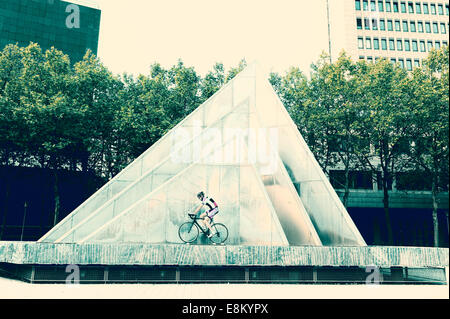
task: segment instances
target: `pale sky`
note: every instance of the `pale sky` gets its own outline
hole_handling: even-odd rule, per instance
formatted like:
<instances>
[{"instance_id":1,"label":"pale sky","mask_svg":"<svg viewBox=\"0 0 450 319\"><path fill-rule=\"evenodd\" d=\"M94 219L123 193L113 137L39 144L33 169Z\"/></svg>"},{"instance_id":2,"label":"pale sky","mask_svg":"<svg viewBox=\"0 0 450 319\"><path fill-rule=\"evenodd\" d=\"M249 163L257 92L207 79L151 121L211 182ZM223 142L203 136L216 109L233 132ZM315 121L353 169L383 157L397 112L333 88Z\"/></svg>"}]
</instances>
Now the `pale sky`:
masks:
<instances>
[{"instance_id":1,"label":"pale sky","mask_svg":"<svg viewBox=\"0 0 450 319\"><path fill-rule=\"evenodd\" d=\"M148 74L149 66L154 62L159 62L163 67L170 68L180 57L187 66L193 66L198 73L202 75L211 70L215 62L223 62L226 70L237 65L243 57L249 62L256 60L268 71L284 72L290 66L297 66L309 74L309 65L318 59L321 52L327 49L327 29L325 0L99 0L95 0L102 11L101 26L99 41L98 55L104 64L114 73Z\"/></svg>"}]
</instances>

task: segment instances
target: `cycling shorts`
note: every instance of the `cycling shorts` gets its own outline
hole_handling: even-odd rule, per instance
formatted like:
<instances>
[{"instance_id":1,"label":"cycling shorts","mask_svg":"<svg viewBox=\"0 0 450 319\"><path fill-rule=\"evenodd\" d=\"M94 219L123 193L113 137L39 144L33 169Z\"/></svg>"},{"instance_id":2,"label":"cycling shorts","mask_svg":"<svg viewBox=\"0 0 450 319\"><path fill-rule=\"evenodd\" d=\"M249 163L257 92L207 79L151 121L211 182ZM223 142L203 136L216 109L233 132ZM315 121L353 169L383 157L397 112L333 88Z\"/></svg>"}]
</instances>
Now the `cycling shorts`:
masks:
<instances>
[{"instance_id":1,"label":"cycling shorts","mask_svg":"<svg viewBox=\"0 0 450 319\"><path fill-rule=\"evenodd\" d=\"M211 211L210 210L207 214L207 216L211 219L217 214L218 214L219 211L218 207L213 208Z\"/></svg>"}]
</instances>

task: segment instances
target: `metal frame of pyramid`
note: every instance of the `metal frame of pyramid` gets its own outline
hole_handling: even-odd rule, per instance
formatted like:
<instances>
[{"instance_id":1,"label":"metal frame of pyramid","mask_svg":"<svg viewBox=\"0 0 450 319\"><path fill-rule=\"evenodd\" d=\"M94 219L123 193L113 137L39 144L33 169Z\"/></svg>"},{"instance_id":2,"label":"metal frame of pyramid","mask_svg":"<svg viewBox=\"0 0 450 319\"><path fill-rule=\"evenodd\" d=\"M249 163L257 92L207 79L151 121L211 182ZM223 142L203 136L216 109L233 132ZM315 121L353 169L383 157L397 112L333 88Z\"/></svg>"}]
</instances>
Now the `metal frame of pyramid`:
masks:
<instances>
[{"instance_id":1,"label":"metal frame of pyramid","mask_svg":"<svg viewBox=\"0 0 450 319\"><path fill-rule=\"evenodd\" d=\"M220 211L215 220L226 224L230 231L229 245L306 245L319 246L323 245L366 246L365 242L286 110L263 73L254 62L194 111L41 238L38 242L67 243L103 242L181 243L177 233L178 226L186 220L186 213L197 204L195 194L202 189L219 203Z\"/></svg>"}]
</instances>

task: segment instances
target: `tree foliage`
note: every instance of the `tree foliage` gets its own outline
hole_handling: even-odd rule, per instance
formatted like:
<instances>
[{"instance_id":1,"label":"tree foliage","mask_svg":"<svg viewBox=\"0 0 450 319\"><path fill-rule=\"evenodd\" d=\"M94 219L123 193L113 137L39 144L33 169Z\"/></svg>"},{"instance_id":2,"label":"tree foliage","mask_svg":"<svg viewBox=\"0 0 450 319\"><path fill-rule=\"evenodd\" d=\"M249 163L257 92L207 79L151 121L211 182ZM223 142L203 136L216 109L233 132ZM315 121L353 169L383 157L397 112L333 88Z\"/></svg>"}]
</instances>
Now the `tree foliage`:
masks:
<instances>
[{"instance_id":1,"label":"tree foliage","mask_svg":"<svg viewBox=\"0 0 450 319\"><path fill-rule=\"evenodd\" d=\"M112 74L93 53L88 51L82 60L72 65L68 56L54 48L43 52L37 44L30 44L27 48L9 44L0 53L0 165L34 167L89 172L109 179L115 175L242 70L247 64L244 59L227 71L222 63L217 62L203 78L180 60L168 70L157 63L150 66L149 73L137 76ZM342 186L345 190L344 204L347 205L349 190L349 172L358 169L369 171L381 183L387 225L389 230L389 192L397 172L423 170L432 180L434 218L437 210L437 193L448 189L449 111L448 45L438 50L433 50L422 66L409 73L384 59L371 63L353 61L344 53L333 63L323 54L313 66L308 78L298 67L291 67L282 75L271 72L269 80L324 171L339 167L346 173ZM59 195L55 187L55 207ZM55 208L55 223L59 213Z\"/></svg>"}]
</instances>

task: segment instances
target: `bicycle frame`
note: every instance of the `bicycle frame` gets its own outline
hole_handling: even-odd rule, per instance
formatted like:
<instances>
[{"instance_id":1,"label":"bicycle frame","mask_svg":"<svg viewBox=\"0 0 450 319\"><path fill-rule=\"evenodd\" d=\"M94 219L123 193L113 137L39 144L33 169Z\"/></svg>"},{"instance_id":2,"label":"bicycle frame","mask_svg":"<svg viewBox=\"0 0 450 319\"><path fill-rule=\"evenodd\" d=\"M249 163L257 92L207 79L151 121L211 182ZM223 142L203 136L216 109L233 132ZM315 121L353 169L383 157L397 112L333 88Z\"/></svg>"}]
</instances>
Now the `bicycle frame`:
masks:
<instances>
[{"instance_id":1,"label":"bicycle frame","mask_svg":"<svg viewBox=\"0 0 450 319\"><path fill-rule=\"evenodd\" d=\"M211 220L210 225L212 227L204 227L197 221L204 219L199 217L199 215L191 214L187 214L191 220L184 223L180 226L178 232L180 239L184 242L189 244L195 241L198 237L199 233L199 228L204 235L208 235L208 237L214 244L223 244L228 237L228 230L226 226L220 223L216 224L212 218L209 219ZM208 234L210 230L210 228L214 228L213 232L214 234L212 236ZM197 232L192 232L192 227L197 227ZM192 234L187 238L182 234Z\"/></svg>"},{"instance_id":2,"label":"bicycle frame","mask_svg":"<svg viewBox=\"0 0 450 319\"><path fill-rule=\"evenodd\" d=\"M190 228L189 229L190 232L191 230L194 225L194 224L201 230L203 234L206 234L209 229L208 229L205 231L201 225L196 221L199 220L203 220L203 218L197 218L199 217L192 215L194 214L189 214L189 216L192 220L192 223ZM212 219L210 224L212 228L214 225L214 223Z\"/></svg>"}]
</instances>

